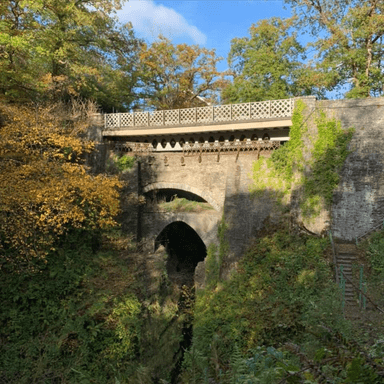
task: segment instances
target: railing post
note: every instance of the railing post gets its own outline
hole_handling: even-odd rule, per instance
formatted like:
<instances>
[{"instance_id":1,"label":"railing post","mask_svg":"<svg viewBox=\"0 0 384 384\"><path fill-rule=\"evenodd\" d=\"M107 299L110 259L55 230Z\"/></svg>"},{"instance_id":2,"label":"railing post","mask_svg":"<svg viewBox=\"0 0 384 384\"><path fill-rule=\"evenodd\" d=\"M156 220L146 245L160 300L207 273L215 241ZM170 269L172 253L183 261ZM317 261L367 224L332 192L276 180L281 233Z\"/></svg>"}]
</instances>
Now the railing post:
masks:
<instances>
[{"instance_id":1,"label":"railing post","mask_svg":"<svg viewBox=\"0 0 384 384\"><path fill-rule=\"evenodd\" d=\"M214 106L212 106L212 122L216 121L215 120L214 110Z\"/></svg>"},{"instance_id":2,"label":"railing post","mask_svg":"<svg viewBox=\"0 0 384 384\"><path fill-rule=\"evenodd\" d=\"M162 117L163 125L165 125L165 112L163 109L162 113Z\"/></svg>"},{"instance_id":3,"label":"railing post","mask_svg":"<svg viewBox=\"0 0 384 384\"><path fill-rule=\"evenodd\" d=\"M104 114L104 128L107 129L107 114Z\"/></svg>"},{"instance_id":4,"label":"railing post","mask_svg":"<svg viewBox=\"0 0 384 384\"><path fill-rule=\"evenodd\" d=\"M197 107L194 108L195 112L195 123L197 123Z\"/></svg>"},{"instance_id":5,"label":"railing post","mask_svg":"<svg viewBox=\"0 0 384 384\"><path fill-rule=\"evenodd\" d=\"M344 266L342 265L340 265L340 285L342 292L342 309L344 312L345 302L345 286L346 284L343 272L344 272Z\"/></svg>"},{"instance_id":6,"label":"railing post","mask_svg":"<svg viewBox=\"0 0 384 384\"><path fill-rule=\"evenodd\" d=\"M178 123L180 126L180 109L178 109Z\"/></svg>"},{"instance_id":7,"label":"railing post","mask_svg":"<svg viewBox=\"0 0 384 384\"><path fill-rule=\"evenodd\" d=\"M150 120L149 122L150 115L149 117L149 112L147 112L147 125L149 128L150 124Z\"/></svg>"},{"instance_id":8,"label":"railing post","mask_svg":"<svg viewBox=\"0 0 384 384\"><path fill-rule=\"evenodd\" d=\"M251 102L248 103L249 111L249 119L251 119Z\"/></svg>"},{"instance_id":9,"label":"railing post","mask_svg":"<svg viewBox=\"0 0 384 384\"><path fill-rule=\"evenodd\" d=\"M135 126L135 112L132 113L133 126Z\"/></svg>"},{"instance_id":10,"label":"railing post","mask_svg":"<svg viewBox=\"0 0 384 384\"><path fill-rule=\"evenodd\" d=\"M118 116L118 124L120 130L121 128L121 113L119 113Z\"/></svg>"},{"instance_id":11,"label":"railing post","mask_svg":"<svg viewBox=\"0 0 384 384\"><path fill-rule=\"evenodd\" d=\"M273 117L271 115L271 102L269 99L269 118Z\"/></svg>"},{"instance_id":12,"label":"railing post","mask_svg":"<svg viewBox=\"0 0 384 384\"><path fill-rule=\"evenodd\" d=\"M360 268L359 281L359 304L362 309L363 304L362 301L363 280L363 267L361 264Z\"/></svg>"}]
</instances>

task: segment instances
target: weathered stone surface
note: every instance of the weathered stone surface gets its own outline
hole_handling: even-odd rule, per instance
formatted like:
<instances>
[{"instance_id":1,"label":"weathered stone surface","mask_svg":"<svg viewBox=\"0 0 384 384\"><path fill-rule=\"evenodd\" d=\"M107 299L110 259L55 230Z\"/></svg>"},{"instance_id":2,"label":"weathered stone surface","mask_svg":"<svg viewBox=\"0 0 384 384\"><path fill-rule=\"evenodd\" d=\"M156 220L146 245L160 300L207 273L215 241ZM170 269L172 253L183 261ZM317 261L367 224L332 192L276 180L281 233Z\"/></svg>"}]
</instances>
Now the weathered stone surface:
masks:
<instances>
[{"instance_id":1,"label":"weathered stone surface","mask_svg":"<svg viewBox=\"0 0 384 384\"><path fill-rule=\"evenodd\" d=\"M384 218L384 170L383 166L384 150L384 97L360 100L343 100L318 102L319 107L323 108L329 116L333 116L341 121L342 127L346 129L352 127L356 130L350 145L351 153L348 157L341 172L341 178L339 186L334 195L332 209L332 230L335 237L345 240L354 240L382 223Z\"/></svg>"},{"instance_id":2,"label":"weathered stone surface","mask_svg":"<svg viewBox=\"0 0 384 384\"><path fill-rule=\"evenodd\" d=\"M143 227L142 225L143 236L154 244L155 240L166 226L174 222L180 221L189 225L200 237L206 246L212 243L217 243L217 233L218 227L221 217L220 213L214 210L210 211L197 213L191 212L177 212L173 213L155 212L143 212L142 219Z\"/></svg>"},{"instance_id":3,"label":"weathered stone surface","mask_svg":"<svg viewBox=\"0 0 384 384\"><path fill-rule=\"evenodd\" d=\"M217 234L218 224L223 214L228 227L226 238L230 245L230 256L224 263L228 271L245 249L251 239L262 227L266 219L273 219L275 215L273 200L266 194L261 198L253 198L250 194L249 189L252 183L252 165L257 156L257 152L246 152L226 154L206 153L184 157L182 152L163 153L140 157L140 169L136 166L127 176L129 183L125 193L144 194L154 190L165 188L188 191L198 195L211 204L216 211L197 213L148 213L128 204L123 207L123 228L153 241L167 225L173 221L184 221L196 231L207 246L218 241ZM308 225L310 230L320 233L331 228L335 237L345 240L353 240L382 223L384 218L384 172L383 168L384 146L384 98L357 100L316 101L314 97L308 97L303 99L307 105L305 119L310 131L315 134L315 113L321 108L329 116L340 120L344 130L354 126L356 131L350 144L351 153L348 157L342 170L340 184L334 195L332 209L332 221L330 225L329 212L322 212L318 218ZM294 191L290 207L295 218L296 201L301 191ZM108 159L108 145L100 146L101 161ZM201 284L204 279L202 275L203 263L199 263L196 273ZM98 171L102 169L94 158L93 168ZM309 140L306 145L312 145Z\"/></svg>"}]
</instances>

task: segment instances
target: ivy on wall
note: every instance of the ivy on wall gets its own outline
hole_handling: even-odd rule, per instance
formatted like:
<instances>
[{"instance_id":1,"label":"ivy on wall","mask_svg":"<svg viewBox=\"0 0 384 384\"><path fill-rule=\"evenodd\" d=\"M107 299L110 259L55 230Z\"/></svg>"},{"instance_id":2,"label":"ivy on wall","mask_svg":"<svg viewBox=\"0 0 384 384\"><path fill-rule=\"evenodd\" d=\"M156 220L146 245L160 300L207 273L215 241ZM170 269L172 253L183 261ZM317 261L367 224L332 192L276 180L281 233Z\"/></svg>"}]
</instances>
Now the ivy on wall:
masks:
<instances>
[{"instance_id":1,"label":"ivy on wall","mask_svg":"<svg viewBox=\"0 0 384 384\"><path fill-rule=\"evenodd\" d=\"M303 199L301 203L301 208L302 212L305 217L315 216L319 214L322 205L329 209L332 203L333 193L339 183L340 178L339 173L349 153L348 145L354 133L354 129L342 130L340 121L333 119L328 119L323 111L320 111L316 121L317 127L317 137L314 139L311 160L307 163L310 169L308 173L303 174L302 182L303 186Z\"/></svg>"},{"instance_id":2,"label":"ivy on wall","mask_svg":"<svg viewBox=\"0 0 384 384\"><path fill-rule=\"evenodd\" d=\"M294 179L295 170L303 171L303 150L304 146L302 136L307 131L307 127L304 123L303 112L305 105L302 101L298 101L292 116L292 126L290 132L290 140L283 146L272 153L271 157L267 158L262 156L253 164L253 175L254 183L251 189L251 193L256 196L262 195L267 191L277 198L277 201L281 202L285 201L285 198L290 192Z\"/></svg>"},{"instance_id":3,"label":"ivy on wall","mask_svg":"<svg viewBox=\"0 0 384 384\"><path fill-rule=\"evenodd\" d=\"M268 192L278 203L288 206L291 190L301 188L300 206L303 216L307 218L317 216L323 208L329 208L332 202L333 193L339 182L339 173L349 153L348 146L353 134L354 129L342 130L340 122L335 119L329 119L323 111L318 111L315 121L317 128L314 133L308 129L308 126L304 120L304 113L306 106L303 101L297 100L292 119L292 126L290 132L290 139L285 145L274 151L269 158L262 156L253 164L253 177L254 183L250 192L255 196L260 196Z\"/></svg>"}]
</instances>

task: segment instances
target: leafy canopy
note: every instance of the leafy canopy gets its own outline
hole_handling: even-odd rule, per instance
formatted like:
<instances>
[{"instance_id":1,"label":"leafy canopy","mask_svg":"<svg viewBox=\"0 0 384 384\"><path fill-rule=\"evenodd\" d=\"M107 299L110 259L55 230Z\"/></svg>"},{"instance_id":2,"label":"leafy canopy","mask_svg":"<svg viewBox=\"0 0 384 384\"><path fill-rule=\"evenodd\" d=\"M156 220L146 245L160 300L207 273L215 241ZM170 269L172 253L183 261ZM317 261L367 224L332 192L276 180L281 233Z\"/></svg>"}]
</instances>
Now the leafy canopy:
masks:
<instances>
[{"instance_id":1,"label":"leafy canopy","mask_svg":"<svg viewBox=\"0 0 384 384\"><path fill-rule=\"evenodd\" d=\"M383 65L382 61L384 28L384 2L376 0L285 0L285 2L292 6L294 13L298 16L297 28L306 28L315 38L311 45L317 50L317 56L315 57L317 70L323 85L329 89L347 89L346 97L357 98L373 96L379 96L383 94Z\"/></svg>"},{"instance_id":2,"label":"leafy canopy","mask_svg":"<svg viewBox=\"0 0 384 384\"><path fill-rule=\"evenodd\" d=\"M134 88L137 82L136 62L138 49L140 42L135 38L130 25L120 25L113 14L121 5L122 1L71 0L66 1L50 0L11 0L0 4L0 94L8 100L17 101L41 101L47 99L67 99L71 96L79 96L94 99L106 109L127 107L133 100Z\"/></svg>"},{"instance_id":3,"label":"leafy canopy","mask_svg":"<svg viewBox=\"0 0 384 384\"><path fill-rule=\"evenodd\" d=\"M252 25L249 31L250 37L236 38L231 41L231 50L227 59L232 72L233 82L226 87L222 94L223 100L231 102L241 102L288 98L292 96L307 95L314 92L314 85L309 83L305 77L309 70L303 63L305 56L305 48L298 42L296 33L291 33L291 29L294 24L295 18L285 19L274 18L259 21L256 25Z\"/></svg>"},{"instance_id":4,"label":"leafy canopy","mask_svg":"<svg viewBox=\"0 0 384 384\"><path fill-rule=\"evenodd\" d=\"M0 110L2 121L0 128L1 141L0 146L0 264L18 264L22 268L35 258L43 258L54 245L56 239L70 228L97 229L108 228L116 224L113 218L119 210L118 193L117 189L120 185L116 178L100 175L94 176L86 172L86 168L83 163L84 155L93 149L93 143L79 137L82 131L84 120L71 121L60 118L60 111L57 105L50 108L32 110L25 107L12 107L2 104ZM68 112L64 111L62 115L67 116Z\"/></svg>"},{"instance_id":5,"label":"leafy canopy","mask_svg":"<svg viewBox=\"0 0 384 384\"><path fill-rule=\"evenodd\" d=\"M160 35L159 39L149 46L144 44L140 53L141 66L147 104L158 109L167 109L191 107L197 106L206 105L205 98L207 102L215 100L215 93L221 88L223 81L220 74L216 68L217 63L223 59L216 56L215 51L200 47L196 45L190 45L184 44L174 45L166 38Z\"/></svg>"}]
</instances>

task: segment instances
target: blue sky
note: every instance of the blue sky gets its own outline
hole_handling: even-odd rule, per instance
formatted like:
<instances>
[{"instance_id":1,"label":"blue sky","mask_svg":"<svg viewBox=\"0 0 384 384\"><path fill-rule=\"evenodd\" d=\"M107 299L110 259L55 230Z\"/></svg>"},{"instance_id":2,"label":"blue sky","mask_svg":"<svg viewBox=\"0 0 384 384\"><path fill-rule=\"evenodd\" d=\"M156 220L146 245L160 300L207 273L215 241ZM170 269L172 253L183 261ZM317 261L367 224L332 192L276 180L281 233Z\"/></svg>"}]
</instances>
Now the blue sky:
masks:
<instances>
[{"instance_id":1,"label":"blue sky","mask_svg":"<svg viewBox=\"0 0 384 384\"><path fill-rule=\"evenodd\" d=\"M224 0L218 1L204 0L159 1L155 0L130 0L124 4L122 10L118 11L118 17L122 23L131 21L137 36L143 38L148 42L152 42L161 33L176 43L198 44L207 48L215 48L218 55L225 58L219 65L218 69L224 71L227 67L226 58L229 52L231 40L235 37L243 37L248 35L248 30L251 25L261 19L276 17L288 18L291 14L288 9L284 9L284 1L260 0L250 0L240 1Z\"/></svg>"}]
</instances>

